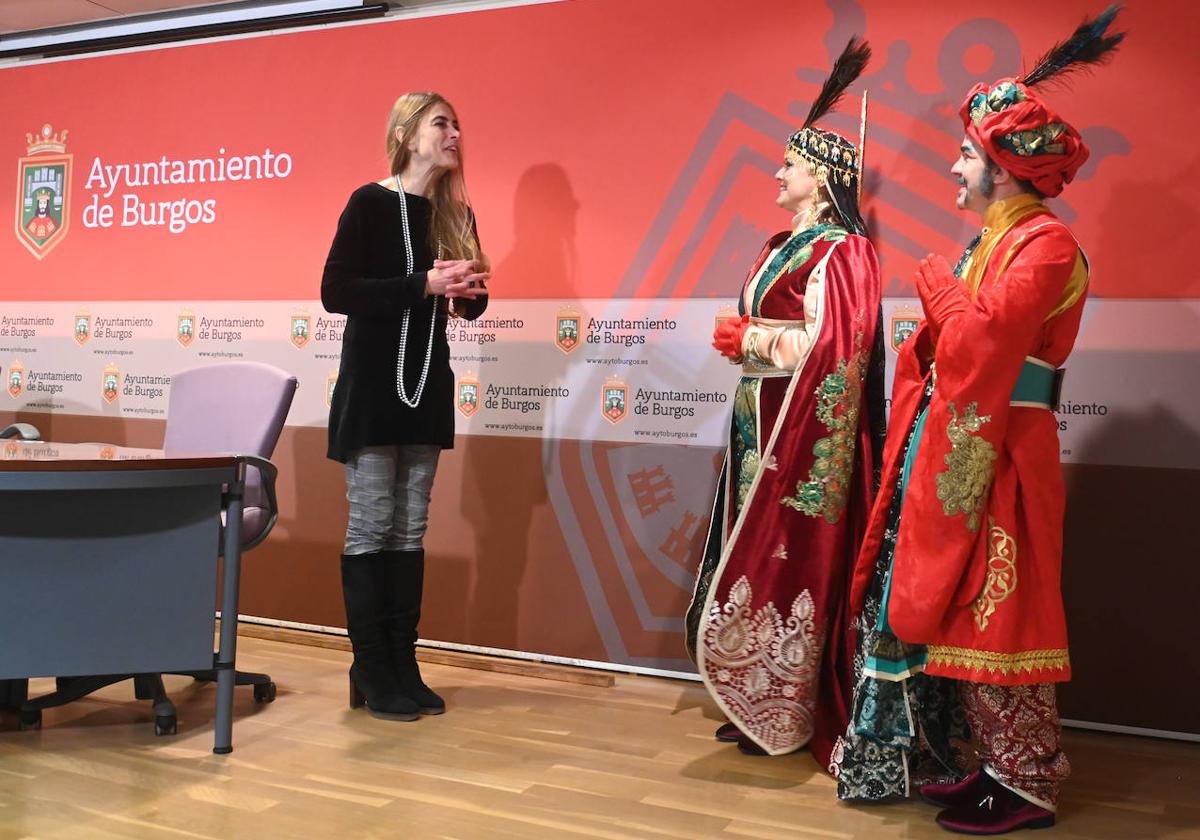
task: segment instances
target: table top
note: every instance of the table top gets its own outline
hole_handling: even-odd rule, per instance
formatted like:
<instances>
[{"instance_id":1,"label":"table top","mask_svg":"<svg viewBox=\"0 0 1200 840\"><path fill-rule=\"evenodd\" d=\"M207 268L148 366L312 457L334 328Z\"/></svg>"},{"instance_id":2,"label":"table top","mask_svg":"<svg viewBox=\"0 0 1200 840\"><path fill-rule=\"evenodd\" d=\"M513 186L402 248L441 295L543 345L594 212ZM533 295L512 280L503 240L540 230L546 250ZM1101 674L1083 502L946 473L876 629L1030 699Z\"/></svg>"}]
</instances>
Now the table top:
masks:
<instances>
[{"instance_id":1,"label":"table top","mask_svg":"<svg viewBox=\"0 0 1200 840\"><path fill-rule=\"evenodd\" d=\"M0 448L0 471L24 471L37 472L232 468L237 464L234 455L206 454L126 447L95 443L62 443L39 441L5 440Z\"/></svg>"}]
</instances>

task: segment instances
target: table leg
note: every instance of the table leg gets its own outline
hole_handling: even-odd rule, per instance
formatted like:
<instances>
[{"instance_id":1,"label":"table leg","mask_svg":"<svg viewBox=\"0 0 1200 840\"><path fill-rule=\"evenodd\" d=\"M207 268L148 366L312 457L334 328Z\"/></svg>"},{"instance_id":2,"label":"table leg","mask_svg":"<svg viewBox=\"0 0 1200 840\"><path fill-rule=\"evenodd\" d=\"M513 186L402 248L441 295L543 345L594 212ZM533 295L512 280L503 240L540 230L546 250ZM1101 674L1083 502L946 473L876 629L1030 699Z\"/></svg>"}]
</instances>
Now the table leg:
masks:
<instances>
[{"instance_id":1,"label":"table leg","mask_svg":"<svg viewBox=\"0 0 1200 840\"><path fill-rule=\"evenodd\" d=\"M239 467L239 479L229 487L226 496L226 518L224 538L224 562L222 590L220 639L216 659L217 680L214 753L225 754L232 752L232 726L234 691L236 679L236 650L239 607L241 524L244 490L243 467Z\"/></svg>"}]
</instances>

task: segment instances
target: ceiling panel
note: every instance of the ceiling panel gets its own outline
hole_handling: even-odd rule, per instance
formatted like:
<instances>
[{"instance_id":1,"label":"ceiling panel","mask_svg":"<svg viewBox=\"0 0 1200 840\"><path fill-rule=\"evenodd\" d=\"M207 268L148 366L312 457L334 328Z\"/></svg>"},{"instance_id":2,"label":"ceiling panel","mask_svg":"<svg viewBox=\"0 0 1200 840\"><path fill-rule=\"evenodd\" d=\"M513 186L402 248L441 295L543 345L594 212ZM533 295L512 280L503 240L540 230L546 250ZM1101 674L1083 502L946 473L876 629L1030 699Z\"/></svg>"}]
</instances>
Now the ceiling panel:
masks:
<instances>
[{"instance_id":1,"label":"ceiling panel","mask_svg":"<svg viewBox=\"0 0 1200 840\"><path fill-rule=\"evenodd\" d=\"M217 5L222 2L234 2L238 0L209 0L209 2L198 2L198 0L94 0L120 14L142 14L162 11L175 10L188 7Z\"/></svg>"},{"instance_id":2,"label":"ceiling panel","mask_svg":"<svg viewBox=\"0 0 1200 840\"><path fill-rule=\"evenodd\" d=\"M117 13L103 5L85 0L0 0L0 28L19 30L36 29L80 23L114 17Z\"/></svg>"},{"instance_id":3,"label":"ceiling panel","mask_svg":"<svg viewBox=\"0 0 1200 840\"><path fill-rule=\"evenodd\" d=\"M223 5L241 0L0 0L0 32L30 30L92 22L97 20L118 18L127 15L139 15L151 13L176 11L184 8Z\"/></svg>"},{"instance_id":4,"label":"ceiling panel","mask_svg":"<svg viewBox=\"0 0 1200 840\"><path fill-rule=\"evenodd\" d=\"M187 8L224 5L244 0L0 0L0 35L30 30L89 23L100 20L119 18L123 16L175 11ZM394 2L393 7L407 8L436 6L461 0L405 0L402 4Z\"/></svg>"}]
</instances>

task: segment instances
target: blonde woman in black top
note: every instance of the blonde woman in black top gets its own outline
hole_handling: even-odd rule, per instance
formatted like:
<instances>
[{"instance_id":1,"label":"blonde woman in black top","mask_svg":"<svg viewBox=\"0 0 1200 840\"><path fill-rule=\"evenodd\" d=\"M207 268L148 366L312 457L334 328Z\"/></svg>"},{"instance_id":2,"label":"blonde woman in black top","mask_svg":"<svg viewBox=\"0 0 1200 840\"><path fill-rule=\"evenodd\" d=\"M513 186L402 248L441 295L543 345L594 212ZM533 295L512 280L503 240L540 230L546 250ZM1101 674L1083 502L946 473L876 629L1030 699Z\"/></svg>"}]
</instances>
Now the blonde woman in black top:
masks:
<instances>
[{"instance_id":1,"label":"blonde woman in black top","mask_svg":"<svg viewBox=\"0 0 1200 840\"><path fill-rule=\"evenodd\" d=\"M414 656L424 576L423 542L432 482L441 450L454 447L453 381L445 326L451 316L475 320L487 307L487 263L480 250L463 178L461 130L453 107L437 93L407 93L392 108L386 132L390 177L355 190L341 216L322 279L322 303L328 311L347 315L339 374L330 409L328 457L344 464L350 516L341 563L348 631L355 656L350 673L350 707L366 706L377 717L404 720L445 712L445 702L424 684Z\"/></svg>"}]
</instances>

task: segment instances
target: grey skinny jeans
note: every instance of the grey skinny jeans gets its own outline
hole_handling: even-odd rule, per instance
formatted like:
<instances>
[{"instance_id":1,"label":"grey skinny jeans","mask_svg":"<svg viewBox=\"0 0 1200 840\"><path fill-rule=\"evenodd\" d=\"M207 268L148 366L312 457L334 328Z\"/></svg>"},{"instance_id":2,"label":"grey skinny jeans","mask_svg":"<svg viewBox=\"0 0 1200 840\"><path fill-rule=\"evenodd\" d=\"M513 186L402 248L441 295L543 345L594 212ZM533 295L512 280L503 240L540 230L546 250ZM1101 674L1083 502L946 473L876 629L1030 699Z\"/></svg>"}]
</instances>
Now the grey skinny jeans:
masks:
<instances>
[{"instance_id":1,"label":"grey skinny jeans","mask_svg":"<svg viewBox=\"0 0 1200 840\"><path fill-rule=\"evenodd\" d=\"M349 517L343 554L354 555L390 550L413 550L421 548L428 521L428 509L434 477L441 450L438 445L393 445L366 447L354 452L344 465L349 505Z\"/></svg>"}]
</instances>

